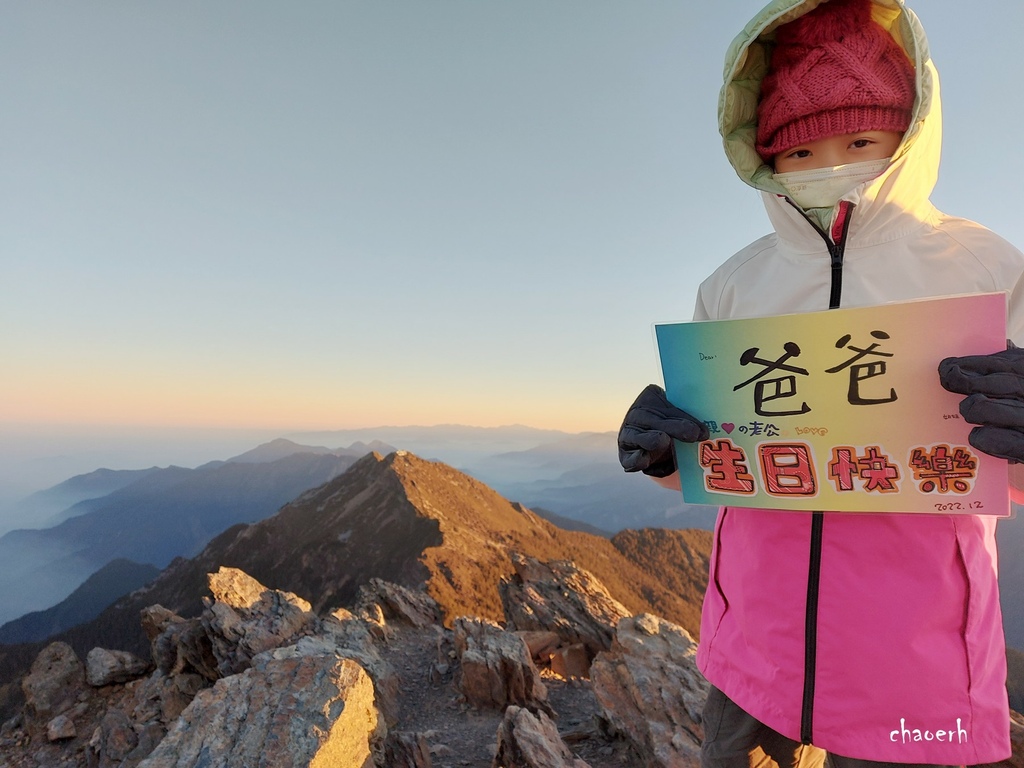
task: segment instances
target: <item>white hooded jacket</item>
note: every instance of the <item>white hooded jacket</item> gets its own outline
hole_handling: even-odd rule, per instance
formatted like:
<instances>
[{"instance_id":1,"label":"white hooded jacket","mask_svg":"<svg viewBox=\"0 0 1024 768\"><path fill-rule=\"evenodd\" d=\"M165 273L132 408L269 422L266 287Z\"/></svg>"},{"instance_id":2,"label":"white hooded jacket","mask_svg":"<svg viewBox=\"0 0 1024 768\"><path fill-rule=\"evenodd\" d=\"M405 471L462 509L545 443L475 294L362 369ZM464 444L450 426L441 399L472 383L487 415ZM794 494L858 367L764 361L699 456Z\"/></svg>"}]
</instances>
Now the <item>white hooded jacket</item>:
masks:
<instances>
[{"instance_id":1,"label":"white hooded jacket","mask_svg":"<svg viewBox=\"0 0 1024 768\"><path fill-rule=\"evenodd\" d=\"M848 757L877 761L966 765L998 761L1010 755L1003 640L996 578L995 520L979 516L811 514L726 507L718 517L697 662L707 678L750 714L784 735ZM694 318L698 320L764 316L977 292L1007 291L1010 337L1024 346L1024 255L1004 240L978 224L941 213L928 201L938 173L941 133L938 82L920 23L900 0L873 0L873 17L893 35L915 65L917 89L914 118L890 165L880 176L848 193L834 209L803 212L789 201L753 148L759 82L766 72L772 29L818 6L822 0L776 0L748 24L730 48L720 106L720 126L729 159L742 179L761 191L774 231L731 257L700 285Z\"/></svg>"}]
</instances>

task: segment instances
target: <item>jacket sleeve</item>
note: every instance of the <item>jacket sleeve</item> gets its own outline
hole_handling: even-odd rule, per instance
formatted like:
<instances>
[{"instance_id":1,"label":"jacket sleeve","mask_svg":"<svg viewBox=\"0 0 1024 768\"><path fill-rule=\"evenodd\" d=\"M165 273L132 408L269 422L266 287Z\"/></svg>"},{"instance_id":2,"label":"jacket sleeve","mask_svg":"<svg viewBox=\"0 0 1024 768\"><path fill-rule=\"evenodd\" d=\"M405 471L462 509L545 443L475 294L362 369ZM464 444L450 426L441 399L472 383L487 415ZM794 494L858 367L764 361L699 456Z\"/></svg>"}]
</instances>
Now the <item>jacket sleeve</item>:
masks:
<instances>
[{"instance_id":1,"label":"jacket sleeve","mask_svg":"<svg viewBox=\"0 0 1024 768\"><path fill-rule=\"evenodd\" d=\"M1007 334L1009 340L1019 347L1024 347L1024 276L1023 274L1009 292L1008 299Z\"/></svg>"},{"instance_id":2,"label":"jacket sleeve","mask_svg":"<svg viewBox=\"0 0 1024 768\"><path fill-rule=\"evenodd\" d=\"M1005 243L1006 257L1003 262L1007 272L1008 293L1007 302L1007 339L1017 346L1024 347L1024 256L1009 243ZM1010 495L1011 501L1016 504L1024 504L1024 464L1011 463L1009 467Z\"/></svg>"},{"instance_id":3,"label":"jacket sleeve","mask_svg":"<svg viewBox=\"0 0 1024 768\"><path fill-rule=\"evenodd\" d=\"M697 294L696 303L693 315L693 321L699 321L707 320L711 319L710 314L705 303L705 286L703 283L698 290Z\"/></svg>"}]
</instances>

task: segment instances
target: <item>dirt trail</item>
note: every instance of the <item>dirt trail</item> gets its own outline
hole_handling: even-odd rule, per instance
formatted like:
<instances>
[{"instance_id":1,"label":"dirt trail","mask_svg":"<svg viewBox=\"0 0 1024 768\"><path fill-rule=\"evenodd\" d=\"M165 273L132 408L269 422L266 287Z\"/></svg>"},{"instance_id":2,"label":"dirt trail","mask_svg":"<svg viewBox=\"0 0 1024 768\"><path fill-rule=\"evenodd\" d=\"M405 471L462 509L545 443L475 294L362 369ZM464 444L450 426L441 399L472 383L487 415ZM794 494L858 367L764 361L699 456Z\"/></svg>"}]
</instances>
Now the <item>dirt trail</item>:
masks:
<instances>
[{"instance_id":1,"label":"dirt trail","mask_svg":"<svg viewBox=\"0 0 1024 768\"><path fill-rule=\"evenodd\" d=\"M392 666L402 681L399 722L394 730L425 733L431 748L434 768L490 768L496 748L496 734L503 715L499 710L477 709L466 704L455 683L457 662L447 654L452 647L449 633L444 641L438 643L439 630L435 628L418 629L401 627L381 649L382 654ZM560 734L571 750L593 768L630 768L641 765L623 740L610 738L602 731L599 706L589 680L564 680L544 671L542 675L549 694L549 702L557 715L555 721ZM438 662L449 665L445 675L431 675L432 665Z\"/></svg>"}]
</instances>

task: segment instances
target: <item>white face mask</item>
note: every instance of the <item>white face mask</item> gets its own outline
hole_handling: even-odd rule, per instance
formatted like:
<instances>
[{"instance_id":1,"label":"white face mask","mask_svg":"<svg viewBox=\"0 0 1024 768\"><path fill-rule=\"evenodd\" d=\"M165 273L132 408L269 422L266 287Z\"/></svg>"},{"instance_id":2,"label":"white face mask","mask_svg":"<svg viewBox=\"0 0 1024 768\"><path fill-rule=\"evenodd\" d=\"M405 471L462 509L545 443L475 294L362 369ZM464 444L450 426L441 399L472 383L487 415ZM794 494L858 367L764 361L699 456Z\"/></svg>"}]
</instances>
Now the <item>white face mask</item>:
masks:
<instances>
[{"instance_id":1,"label":"white face mask","mask_svg":"<svg viewBox=\"0 0 1024 768\"><path fill-rule=\"evenodd\" d=\"M878 160L874 160L816 169L773 174L773 178L784 186L790 199L803 209L828 207L832 207L846 194L861 184L875 178L883 172L892 158L884 158Z\"/></svg>"}]
</instances>

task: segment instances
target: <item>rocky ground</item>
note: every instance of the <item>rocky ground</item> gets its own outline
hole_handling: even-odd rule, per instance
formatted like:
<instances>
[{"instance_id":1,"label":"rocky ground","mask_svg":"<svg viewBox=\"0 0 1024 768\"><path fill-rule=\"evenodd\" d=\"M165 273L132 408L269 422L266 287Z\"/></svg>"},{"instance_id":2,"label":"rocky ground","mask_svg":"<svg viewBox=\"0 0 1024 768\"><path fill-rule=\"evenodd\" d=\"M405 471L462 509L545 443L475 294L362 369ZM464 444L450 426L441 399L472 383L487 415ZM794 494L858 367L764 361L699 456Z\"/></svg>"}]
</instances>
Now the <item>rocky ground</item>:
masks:
<instances>
[{"instance_id":1,"label":"rocky ground","mask_svg":"<svg viewBox=\"0 0 1024 768\"><path fill-rule=\"evenodd\" d=\"M53 643L40 654L22 685L26 700L23 711L0 727L0 764L14 768L179 768L196 765L427 768L587 768L695 764L700 702L707 687L691 664L695 646L684 630L647 614L633 618L590 574L565 561L546 563L517 555L515 576L500 585L508 620L505 625L467 615L444 627L439 606L425 594L374 579L364 587L356 608L318 617L300 596L268 589L238 569L223 568L208 579L213 598L199 617L186 620L156 605L143 611L142 624L151 641L152 663L126 653L94 649L83 662L66 643ZM684 734L660 758L664 733ZM626 712L648 696L654 705L647 712Z\"/></svg>"},{"instance_id":2,"label":"rocky ground","mask_svg":"<svg viewBox=\"0 0 1024 768\"><path fill-rule=\"evenodd\" d=\"M452 674L430 676L432 665L446 662L448 643L437 644L439 634L433 629L408 628L396 634L388 644L383 655L402 678L400 721L404 729L425 734L429 744L434 768L491 768L497 749L497 734L504 713L496 708L472 706L462 694ZM631 752L630 743L623 738L609 735L591 681L583 678L564 678L545 669L540 675L548 692L548 702L557 715L555 722L560 736L573 753L593 768L622 768L641 764Z\"/></svg>"},{"instance_id":3,"label":"rocky ground","mask_svg":"<svg viewBox=\"0 0 1024 768\"><path fill-rule=\"evenodd\" d=\"M266 588L240 570L223 568L208 577L212 595L201 616L186 620L156 605L143 611L142 624L151 641L152 663L118 652L94 649L83 662L66 643L53 643L41 653L23 682L26 703L22 713L0 726L0 764L8 768L242 768L290 766L337 768L696 768L702 736L701 711L708 686L694 666L695 644L685 630L649 613L632 616L589 574L566 561L544 562L516 555L514 577L501 582L504 624L465 615L444 626L438 604L425 594L375 579L364 587L355 608L318 616L301 596ZM1024 768L1024 720L1014 719L1015 756L1002 767Z\"/></svg>"}]
</instances>

